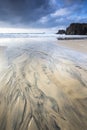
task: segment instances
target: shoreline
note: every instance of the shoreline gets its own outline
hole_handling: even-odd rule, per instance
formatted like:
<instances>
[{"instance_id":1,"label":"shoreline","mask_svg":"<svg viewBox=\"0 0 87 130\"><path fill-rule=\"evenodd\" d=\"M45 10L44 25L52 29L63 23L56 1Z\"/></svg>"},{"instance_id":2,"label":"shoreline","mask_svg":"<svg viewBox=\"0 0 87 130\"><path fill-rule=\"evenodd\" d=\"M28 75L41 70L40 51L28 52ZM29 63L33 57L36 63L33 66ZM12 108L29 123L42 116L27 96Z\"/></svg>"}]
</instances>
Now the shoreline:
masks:
<instances>
[{"instance_id":1,"label":"shoreline","mask_svg":"<svg viewBox=\"0 0 87 130\"><path fill-rule=\"evenodd\" d=\"M87 38L87 37L59 37L56 39L61 40L86 40Z\"/></svg>"}]
</instances>

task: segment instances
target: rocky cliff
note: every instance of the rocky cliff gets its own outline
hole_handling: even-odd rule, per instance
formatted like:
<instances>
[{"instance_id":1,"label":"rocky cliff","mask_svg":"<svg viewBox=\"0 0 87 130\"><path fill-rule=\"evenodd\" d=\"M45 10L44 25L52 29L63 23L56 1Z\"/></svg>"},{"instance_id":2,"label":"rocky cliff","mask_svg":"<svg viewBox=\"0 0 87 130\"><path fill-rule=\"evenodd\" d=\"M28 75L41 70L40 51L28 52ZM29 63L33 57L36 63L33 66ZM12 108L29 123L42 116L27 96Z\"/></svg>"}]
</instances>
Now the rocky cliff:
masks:
<instances>
[{"instance_id":1,"label":"rocky cliff","mask_svg":"<svg viewBox=\"0 0 87 130\"><path fill-rule=\"evenodd\" d=\"M87 23L72 23L65 29L67 30L64 30L62 29L57 32L57 34L61 34L72 35L87 35Z\"/></svg>"},{"instance_id":2,"label":"rocky cliff","mask_svg":"<svg viewBox=\"0 0 87 130\"><path fill-rule=\"evenodd\" d=\"M66 34L69 35L87 35L87 23L74 23L70 24L70 26L66 28Z\"/></svg>"}]
</instances>

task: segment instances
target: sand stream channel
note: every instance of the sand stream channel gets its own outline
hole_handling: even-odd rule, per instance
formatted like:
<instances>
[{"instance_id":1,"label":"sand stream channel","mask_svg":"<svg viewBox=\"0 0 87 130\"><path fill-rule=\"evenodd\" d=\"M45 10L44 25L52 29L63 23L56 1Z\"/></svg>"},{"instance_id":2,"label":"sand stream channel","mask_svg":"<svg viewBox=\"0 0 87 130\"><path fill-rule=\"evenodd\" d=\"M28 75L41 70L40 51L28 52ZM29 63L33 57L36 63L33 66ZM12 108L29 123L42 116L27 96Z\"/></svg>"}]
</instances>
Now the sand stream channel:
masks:
<instances>
[{"instance_id":1,"label":"sand stream channel","mask_svg":"<svg viewBox=\"0 0 87 130\"><path fill-rule=\"evenodd\" d=\"M4 42L3 46L0 47L0 81L0 130L87 130L87 55L82 53L77 52L58 45L57 43L50 40L44 40L40 39L38 40L34 39L28 40L30 39L21 39L17 40L12 40L7 42L9 43ZM10 41L10 46L9 44Z\"/></svg>"}]
</instances>

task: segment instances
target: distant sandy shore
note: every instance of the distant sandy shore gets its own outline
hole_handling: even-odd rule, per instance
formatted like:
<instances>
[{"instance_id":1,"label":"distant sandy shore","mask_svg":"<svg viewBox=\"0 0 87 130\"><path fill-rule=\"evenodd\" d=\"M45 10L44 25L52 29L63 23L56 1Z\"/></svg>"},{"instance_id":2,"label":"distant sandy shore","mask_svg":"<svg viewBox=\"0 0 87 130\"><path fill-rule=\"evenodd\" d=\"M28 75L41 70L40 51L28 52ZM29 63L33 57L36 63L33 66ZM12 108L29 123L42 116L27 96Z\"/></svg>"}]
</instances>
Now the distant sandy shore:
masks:
<instances>
[{"instance_id":1,"label":"distant sandy shore","mask_svg":"<svg viewBox=\"0 0 87 130\"><path fill-rule=\"evenodd\" d=\"M83 40L58 40L57 43L62 46L73 49L75 50L83 53L87 53L87 39Z\"/></svg>"}]
</instances>

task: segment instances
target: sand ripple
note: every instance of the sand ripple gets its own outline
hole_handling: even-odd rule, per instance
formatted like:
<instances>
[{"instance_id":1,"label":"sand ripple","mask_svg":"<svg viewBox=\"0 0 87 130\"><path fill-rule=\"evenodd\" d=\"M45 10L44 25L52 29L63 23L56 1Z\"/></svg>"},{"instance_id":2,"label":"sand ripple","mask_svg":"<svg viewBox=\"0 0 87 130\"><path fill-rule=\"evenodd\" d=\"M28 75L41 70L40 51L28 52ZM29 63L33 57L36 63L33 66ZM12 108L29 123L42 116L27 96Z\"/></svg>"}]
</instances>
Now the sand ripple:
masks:
<instances>
[{"instance_id":1,"label":"sand ripple","mask_svg":"<svg viewBox=\"0 0 87 130\"><path fill-rule=\"evenodd\" d=\"M87 75L86 58L83 54L81 59L79 59L78 56L76 61L75 57L81 54L76 53L72 54L74 52L68 52L67 50L63 50L63 48L58 48L57 45L53 44L52 45L47 52L47 46L43 47L38 45L37 47L31 46L24 48L22 48L18 54L9 60L9 65L0 75L0 130L87 130Z\"/></svg>"}]
</instances>

